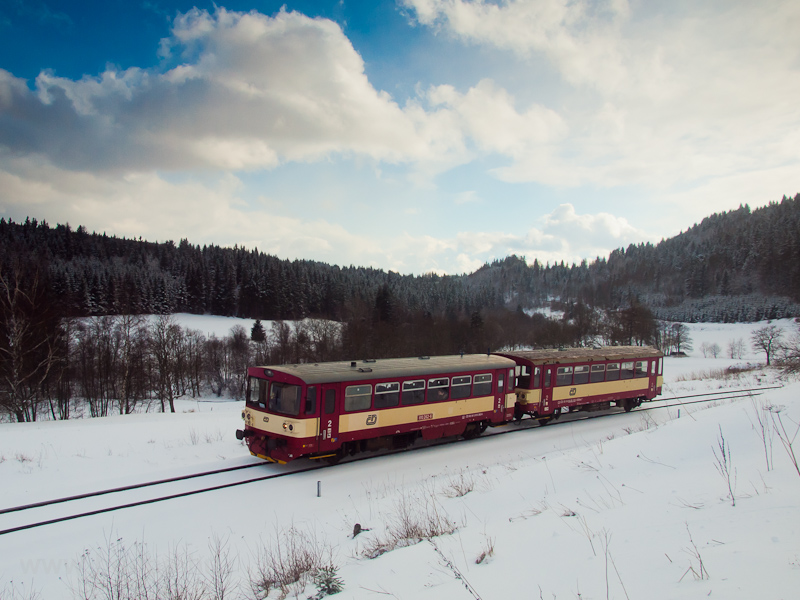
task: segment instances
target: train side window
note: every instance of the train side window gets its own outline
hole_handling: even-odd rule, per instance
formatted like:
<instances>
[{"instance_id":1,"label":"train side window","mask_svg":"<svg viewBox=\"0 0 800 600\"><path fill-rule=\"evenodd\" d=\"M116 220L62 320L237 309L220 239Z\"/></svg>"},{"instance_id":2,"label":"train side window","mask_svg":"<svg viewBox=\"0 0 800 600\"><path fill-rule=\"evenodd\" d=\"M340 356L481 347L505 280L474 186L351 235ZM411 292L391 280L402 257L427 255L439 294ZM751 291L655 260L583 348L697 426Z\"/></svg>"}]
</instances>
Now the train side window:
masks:
<instances>
[{"instance_id":1,"label":"train side window","mask_svg":"<svg viewBox=\"0 0 800 600\"><path fill-rule=\"evenodd\" d=\"M491 395L492 391L492 374L481 374L476 376L475 374L473 388L473 396L484 396Z\"/></svg>"},{"instance_id":2,"label":"train side window","mask_svg":"<svg viewBox=\"0 0 800 600\"><path fill-rule=\"evenodd\" d=\"M620 367L619 363L612 363L607 365L606 370L607 374L606 379L608 381L614 381L620 379L620 373L619 369Z\"/></svg>"},{"instance_id":3,"label":"train side window","mask_svg":"<svg viewBox=\"0 0 800 600\"><path fill-rule=\"evenodd\" d=\"M658 371L659 375L663 375L663 368L664 362L663 358L659 358L658 360L659 366Z\"/></svg>"},{"instance_id":4,"label":"train side window","mask_svg":"<svg viewBox=\"0 0 800 600\"><path fill-rule=\"evenodd\" d=\"M414 405L424 403L425 388L425 384L424 380L417 380L415 381L409 381L403 382L402 391L402 405Z\"/></svg>"},{"instance_id":5,"label":"train side window","mask_svg":"<svg viewBox=\"0 0 800 600\"><path fill-rule=\"evenodd\" d=\"M605 378L605 365L601 364L596 364L591 366L590 381L592 383L603 382Z\"/></svg>"},{"instance_id":6,"label":"train side window","mask_svg":"<svg viewBox=\"0 0 800 600\"><path fill-rule=\"evenodd\" d=\"M581 366L575 366L574 371L573 384L577 385L582 384L588 383L589 379L589 365L583 365Z\"/></svg>"},{"instance_id":7,"label":"train side window","mask_svg":"<svg viewBox=\"0 0 800 600\"><path fill-rule=\"evenodd\" d=\"M398 406L400 398L400 387L399 383L380 383L375 385L375 408L384 408Z\"/></svg>"},{"instance_id":8,"label":"train side window","mask_svg":"<svg viewBox=\"0 0 800 600\"><path fill-rule=\"evenodd\" d=\"M462 399L470 396L471 376L458 376L452 378L450 393L450 399Z\"/></svg>"},{"instance_id":9,"label":"train side window","mask_svg":"<svg viewBox=\"0 0 800 600\"><path fill-rule=\"evenodd\" d=\"M650 375L655 375L656 373L657 360L654 360L650 361Z\"/></svg>"},{"instance_id":10,"label":"train side window","mask_svg":"<svg viewBox=\"0 0 800 600\"><path fill-rule=\"evenodd\" d=\"M316 410L317 388L314 386L307 388L305 405L304 412L305 415L310 416L315 414Z\"/></svg>"},{"instance_id":11,"label":"train side window","mask_svg":"<svg viewBox=\"0 0 800 600\"><path fill-rule=\"evenodd\" d=\"M511 392L514 391L515 387L514 369L512 368L513 369L509 369L509 374L507 391Z\"/></svg>"},{"instance_id":12,"label":"train side window","mask_svg":"<svg viewBox=\"0 0 800 600\"><path fill-rule=\"evenodd\" d=\"M449 378L437 378L435 379L431 379L428 381L427 402L435 402L447 400L449 396Z\"/></svg>"},{"instance_id":13,"label":"train side window","mask_svg":"<svg viewBox=\"0 0 800 600\"><path fill-rule=\"evenodd\" d=\"M334 389L327 389L325 393L325 414L329 415L335 413L335 405L336 393Z\"/></svg>"},{"instance_id":14,"label":"train side window","mask_svg":"<svg viewBox=\"0 0 800 600\"><path fill-rule=\"evenodd\" d=\"M567 386L572 384L572 379L573 367L559 367L557 371L556 386Z\"/></svg>"},{"instance_id":15,"label":"train side window","mask_svg":"<svg viewBox=\"0 0 800 600\"><path fill-rule=\"evenodd\" d=\"M647 376L648 372L647 361L637 361L635 364L635 377L639 378Z\"/></svg>"},{"instance_id":16,"label":"train side window","mask_svg":"<svg viewBox=\"0 0 800 600\"><path fill-rule=\"evenodd\" d=\"M500 373L498 377L498 381L497 390L498 393L502 393L504 390L504 374Z\"/></svg>"},{"instance_id":17,"label":"train side window","mask_svg":"<svg viewBox=\"0 0 800 600\"><path fill-rule=\"evenodd\" d=\"M541 375L541 371L540 367L535 367L534 369L533 388L538 388L540 387Z\"/></svg>"},{"instance_id":18,"label":"train side window","mask_svg":"<svg viewBox=\"0 0 800 600\"><path fill-rule=\"evenodd\" d=\"M628 362L623 362L621 366L621 379L629 379L633 378L634 374L634 364L633 360Z\"/></svg>"},{"instance_id":19,"label":"train side window","mask_svg":"<svg viewBox=\"0 0 800 600\"><path fill-rule=\"evenodd\" d=\"M344 410L347 412L369 409L371 405L372 389L372 385L357 385L355 386L347 386L345 393Z\"/></svg>"},{"instance_id":20,"label":"train side window","mask_svg":"<svg viewBox=\"0 0 800 600\"><path fill-rule=\"evenodd\" d=\"M552 371L551 369L547 369L545 373L544 387L548 389L551 385L551 375Z\"/></svg>"}]
</instances>

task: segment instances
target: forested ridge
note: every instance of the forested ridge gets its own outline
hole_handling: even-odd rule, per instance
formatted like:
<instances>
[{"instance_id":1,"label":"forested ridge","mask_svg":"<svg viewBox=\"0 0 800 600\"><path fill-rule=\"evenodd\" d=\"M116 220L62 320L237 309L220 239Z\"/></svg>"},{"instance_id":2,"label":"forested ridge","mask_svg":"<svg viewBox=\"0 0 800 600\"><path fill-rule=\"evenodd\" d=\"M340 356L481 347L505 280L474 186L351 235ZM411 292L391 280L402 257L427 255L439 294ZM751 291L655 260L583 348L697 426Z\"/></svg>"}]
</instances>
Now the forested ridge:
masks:
<instances>
[{"instance_id":1,"label":"forested ridge","mask_svg":"<svg viewBox=\"0 0 800 600\"><path fill-rule=\"evenodd\" d=\"M644 243L613 251L609 256L576 265L542 265L535 261L531 266L514 256L487 265L469 277L483 284L491 280L509 302L530 306L540 305L549 298L558 298L564 306L577 301L593 307L614 309L627 306L633 297L652 310L658 318L680 321L751 321L800 315L800 216L800 194L752 211L746 204L733 211L714 214L680 234L656 244Z\"/></svg>"},{"instance_id":2,"label":"forested ridge","mask_svg":"<svg viewBox=\"0 0 800 600\"><path fill-rule=\"evenodd\" d=\"M628 307L634 298L661 318L679 320L752 320L800 315L800 194L752 211L747 206L710 216L681 234L656 244L642 243L578 265L528 263L516 255L488 264L472 274L455 276L404 275L366 267L342 267L309 260L284 260L252 249L193 245L188 241L158 243L114 237L28 219L23 224L0 218L0 270L8 272L14 261L26 263L28 271L36 270L66 316L184 312L267 319L299 319L311 316L344 320L354 311L401 312L456 316L503 308L533 308L554 299L566 307L578 302L594 308L613 309Z\"/></svg>"}]
</instances>

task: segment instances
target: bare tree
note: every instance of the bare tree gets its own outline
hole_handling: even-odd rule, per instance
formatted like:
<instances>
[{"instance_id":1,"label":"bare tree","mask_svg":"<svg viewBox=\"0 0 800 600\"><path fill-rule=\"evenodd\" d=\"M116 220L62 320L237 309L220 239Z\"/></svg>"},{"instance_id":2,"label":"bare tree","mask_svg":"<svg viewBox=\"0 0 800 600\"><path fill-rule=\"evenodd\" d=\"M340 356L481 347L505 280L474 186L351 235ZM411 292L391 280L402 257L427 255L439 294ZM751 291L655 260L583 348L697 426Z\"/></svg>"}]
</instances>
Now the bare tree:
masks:
<instances>
[{"instance_id":1,"label":"bare tree","mask_svg":"<svg viewBox=\"0 0 800 600\"><path fill-rule=\"evenodd\" d=\"M765 352L766 356L766 365L770 366L772 357L775 351L779 349L783 335L783 331L775 325L770 324L755 330L751 336L751 340L754 348Z\"/></svg>"},{"instance_id":2,"label":"bare tree","mask_svg":"<svg viewBox=\"0 0 800 600\"><path fill-rule=\"evenodd\" d=\"M36 420L42 398L43 386L58 359L56 351L58 338L61 333L51 305L47 300L47 292L38 268L23 265L18 261L5 271L0 271L0 406L20 422Z\"/></svg>"},{"instance_id":3,"label":"bare tree","mask_svg":"<svg viewBox=\"0 0 800 600\"><path fill-rule=\"evenodd\" d=\"M164 413L166 408L165 402L169 404L170 412L175 412L174 400L183 394L180 377L183 358L182 354L183 350L184 333L172 315L159 315L153 325L151 339L151 352L156 368L156 393L161 405L161 409Z\"/></svg>"},{"instance_id":4,"label":"bare tree","mask_svg":"<svg viewBox=\"0 0 800 600\"><path fill-rule=\"evenodd\" d=\"M734 359L741 359L744 357L745 349L745 341L741 338L730 340L727 347L728 353L729 358Z\"/></svg>"}]
</instances>

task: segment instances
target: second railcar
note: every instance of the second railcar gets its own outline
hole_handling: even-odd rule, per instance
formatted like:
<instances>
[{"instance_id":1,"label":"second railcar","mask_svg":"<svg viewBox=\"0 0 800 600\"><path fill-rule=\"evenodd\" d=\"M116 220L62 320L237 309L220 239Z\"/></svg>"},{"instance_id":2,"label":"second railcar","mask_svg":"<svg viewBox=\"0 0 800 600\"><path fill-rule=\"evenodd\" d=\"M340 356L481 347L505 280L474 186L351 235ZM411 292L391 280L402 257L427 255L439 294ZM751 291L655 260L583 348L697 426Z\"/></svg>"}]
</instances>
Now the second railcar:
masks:
<instances>
[{"instance_id":1,"label":"second railcar","mask_svg":"<svg viewBox=\"0 0 800 600\"><path fill-rule=\"evenodd\" d=\"M517 363L517 400L514 417L518 419L527 414L544 424L560 415L562 411L599 410L607 408L614 404L622 407L628 411L646 401L653 400L661 391L663 379L663 353L651 347L627 346L610 346L599 348L574 348L563 350L539 350L499 353Z\"/></svg>"}]
</instances>

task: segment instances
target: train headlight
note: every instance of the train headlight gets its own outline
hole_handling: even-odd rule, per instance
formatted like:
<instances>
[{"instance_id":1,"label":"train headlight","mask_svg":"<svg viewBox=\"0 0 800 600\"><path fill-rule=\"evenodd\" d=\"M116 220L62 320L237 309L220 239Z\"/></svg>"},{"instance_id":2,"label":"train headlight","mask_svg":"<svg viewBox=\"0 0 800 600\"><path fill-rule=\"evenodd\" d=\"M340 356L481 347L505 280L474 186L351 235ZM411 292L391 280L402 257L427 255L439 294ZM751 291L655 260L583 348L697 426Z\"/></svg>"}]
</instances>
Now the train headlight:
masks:
<instances>
[{"instance_id":1,"label":"train headlight","mask_svg":"<svg viewBox=\"0 0 800 600\"><path fill-rule=\"evenodd\" d=\"M293 424L286 422L283 423L283 428L284 430L293 431Z\"/></svg>"}]
</instances>

